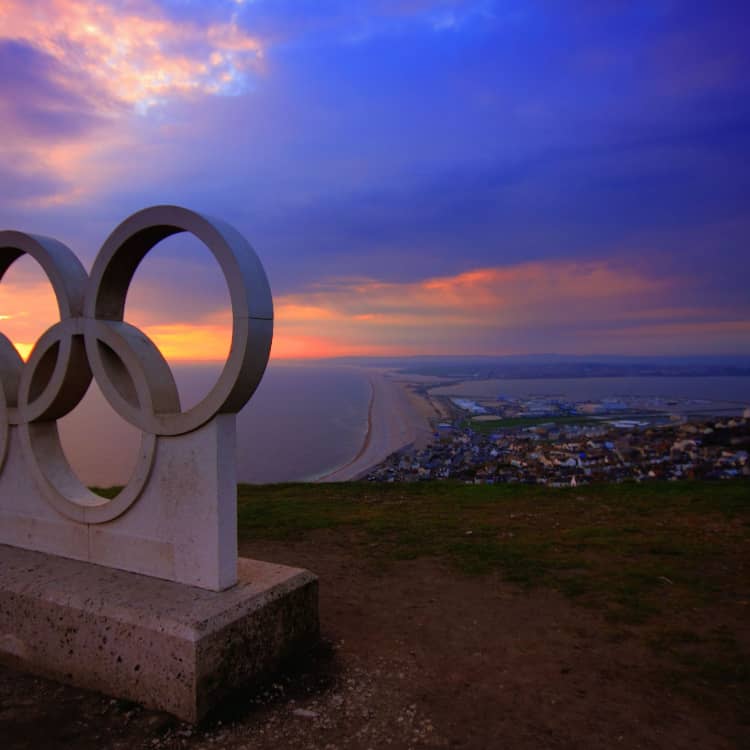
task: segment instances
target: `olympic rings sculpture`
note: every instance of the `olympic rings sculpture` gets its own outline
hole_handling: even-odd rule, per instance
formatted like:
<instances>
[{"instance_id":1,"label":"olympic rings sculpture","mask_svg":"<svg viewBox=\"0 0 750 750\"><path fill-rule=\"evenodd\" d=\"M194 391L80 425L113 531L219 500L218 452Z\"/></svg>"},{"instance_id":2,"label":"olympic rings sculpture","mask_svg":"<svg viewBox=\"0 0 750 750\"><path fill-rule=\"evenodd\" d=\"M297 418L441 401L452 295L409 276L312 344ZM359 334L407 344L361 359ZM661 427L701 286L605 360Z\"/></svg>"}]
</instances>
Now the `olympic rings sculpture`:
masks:
<instances>
[{"instance_id":1,"label":"olympic rings sculpture","mask_svg":"<svg viewBox=\"0 0 750 750\"><path fill-rule=\"evenodd\" d=\"M219 414L237 413L254 393L266 369L272 340L273 304L266 273L253 249L241 234L225 222L176 206L153 206L131 215L110 234L98 253L89 276L71 249L54 239L15 231L0 231L0 280L15 260L26 253L35 259L49 278L57 301L61 319L41 335L25 364L8 338L0 332L0 472L6 460L11 426L17 426L22 453L46 499L64 516L83 523L104 523L120 516L139 498L149 478L159 437L176 437L197 430ZM203 400L187 411L182 411L174 376L158 348L143 332L123 320L127 291L140 261L159 241L179 232L190 232L207 246L218 262L228 286L233 315L231 344L228 359L215 385ZM84 396L93 377L114 411L143 432L136 467L126 487L111 501L90 492L75 475L63 454L56 421L70 412Z\"/></svg>"}]
</instances>

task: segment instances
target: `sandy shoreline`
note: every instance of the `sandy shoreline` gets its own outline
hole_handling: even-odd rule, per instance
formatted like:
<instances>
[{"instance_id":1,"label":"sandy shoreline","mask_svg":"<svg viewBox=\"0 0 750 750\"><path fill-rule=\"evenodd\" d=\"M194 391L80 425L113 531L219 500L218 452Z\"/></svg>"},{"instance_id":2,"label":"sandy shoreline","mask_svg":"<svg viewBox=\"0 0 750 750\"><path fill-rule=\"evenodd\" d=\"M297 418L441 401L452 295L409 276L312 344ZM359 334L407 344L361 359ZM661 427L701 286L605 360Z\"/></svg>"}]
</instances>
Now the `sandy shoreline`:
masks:
<instances>
[{"instance_id":1,"label":"sandy shoreline","mask_svg":"<svg viewBox=\"0 0 750 750\"><path fill-rule=\"evenodd\" d=\"M408 389L405 383L392 380L382 371L367 368L366 374L370 382L371 392L366 433L361 447L352 460L343 466L317 479L318 482L346 481L356 479L381 462L390 454L411 444L423 445L433 433L429 420L429 404Z\"/></svg>"}]
</instances>

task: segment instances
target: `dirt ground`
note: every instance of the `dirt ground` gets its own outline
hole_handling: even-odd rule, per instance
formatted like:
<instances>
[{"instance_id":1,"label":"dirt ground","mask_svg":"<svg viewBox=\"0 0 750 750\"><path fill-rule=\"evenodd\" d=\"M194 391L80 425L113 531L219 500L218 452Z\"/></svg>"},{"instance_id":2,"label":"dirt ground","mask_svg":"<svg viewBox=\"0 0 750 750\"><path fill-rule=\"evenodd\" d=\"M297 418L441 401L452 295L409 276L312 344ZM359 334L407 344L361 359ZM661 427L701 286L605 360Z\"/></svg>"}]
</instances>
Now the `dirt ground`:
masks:
<instances>
[{"instance_id":1,"label":"dirt ground","mask_svg":"<svg viewBox=\"0 0 750 750\"><path fill-rule=\"evenodd\" d=\"M671 662L623 626L613 626L594 611L575 604L556 592L541 590L523 591L504 582L500 576L467 577L429 559L381 564L355 560L343 551L332 532L317 532L303 542L257 543L240 551L247 556L306 567L319 574L323 642L308 658L260 690L246 691L197 728L134 705L0 668L0 749L29 748L244 748L248 750L370 748L506 748L522 750L544 748L647 748L715 750L750 747L750 716L742 716L738 695L715 695L695 684L691 690L669 682ZM718 608L705 628L713 628L727 615ZM743 623L727 622L737 631Z\"/></svg>"}]
</instances>

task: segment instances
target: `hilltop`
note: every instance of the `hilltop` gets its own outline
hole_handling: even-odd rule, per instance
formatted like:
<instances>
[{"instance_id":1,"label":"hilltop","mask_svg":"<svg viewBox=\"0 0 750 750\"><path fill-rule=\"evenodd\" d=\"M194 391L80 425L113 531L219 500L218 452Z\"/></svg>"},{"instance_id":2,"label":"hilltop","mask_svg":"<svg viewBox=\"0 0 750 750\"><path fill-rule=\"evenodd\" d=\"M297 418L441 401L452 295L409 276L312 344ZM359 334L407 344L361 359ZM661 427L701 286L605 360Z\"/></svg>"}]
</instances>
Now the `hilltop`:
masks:
<instances>
[{"instance_id":1,"label":"hilltop","mask_svg":"<svg viewBox=\"0 0 750 750\"><path fill-rule=\"evenodd\" d=\"M750 742L750 483L740 478L732 481L601 485L563 489L534 486L476 486L448 482L239 486L239 548L243 555L312 568L321 578L322 646L271 683L247 690L201 727L193 728L135 706L0 669L0 731L5 749L33 747L119 748L364 748L491 747L534 748L737 748Z\"/></svg>"}]
</instances>

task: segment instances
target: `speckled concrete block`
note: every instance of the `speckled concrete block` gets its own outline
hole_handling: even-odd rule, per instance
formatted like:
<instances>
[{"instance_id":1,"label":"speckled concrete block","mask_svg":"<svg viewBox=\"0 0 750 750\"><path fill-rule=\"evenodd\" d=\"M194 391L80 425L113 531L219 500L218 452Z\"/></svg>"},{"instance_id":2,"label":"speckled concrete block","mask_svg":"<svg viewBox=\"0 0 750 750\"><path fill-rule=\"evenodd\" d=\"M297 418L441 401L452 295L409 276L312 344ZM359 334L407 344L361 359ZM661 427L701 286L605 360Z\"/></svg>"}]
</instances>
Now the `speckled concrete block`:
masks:
<instances>
[{"instance_id":1,"label":"speckled concrete block","mask_svg":"<svg viewBox=\"0 0 750 750\"><path fill-rule=\"evenodd\" d=\"M233 690L274 670L282 659L314 643L318 636L318 606L317 577L305 570L239 558L237 586L217 592L0 544L0 661L9 665L164 710L190 722L196 722Z\"/></svg>"}]
</instances>

